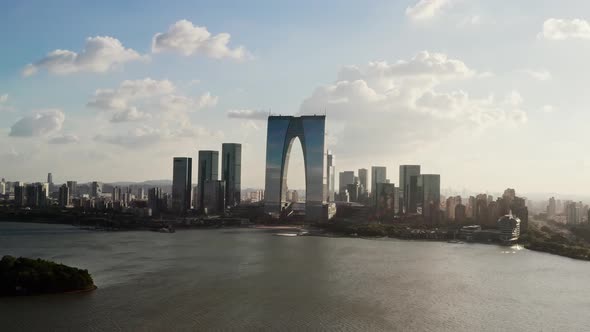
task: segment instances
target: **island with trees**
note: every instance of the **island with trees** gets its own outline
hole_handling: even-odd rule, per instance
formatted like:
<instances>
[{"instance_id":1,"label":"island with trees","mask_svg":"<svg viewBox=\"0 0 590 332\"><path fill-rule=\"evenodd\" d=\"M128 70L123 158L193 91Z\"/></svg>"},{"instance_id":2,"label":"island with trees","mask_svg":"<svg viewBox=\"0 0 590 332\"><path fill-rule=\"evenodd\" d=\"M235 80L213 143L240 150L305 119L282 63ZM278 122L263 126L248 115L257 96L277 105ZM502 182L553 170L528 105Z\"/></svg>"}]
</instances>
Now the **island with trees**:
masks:
<instances>
[{"instance_id":1,"label":"island with trees","mask_svg":"<svg viewBox=\"0 0 590 332\"><path fill-rule=\"evenodd\" d=\"M6 255L0 261L0 296L33 295L42 294L76 292L88 291L96 289L92 278L88 271L40 259L33 259L21 257L17 258Z\"/></svg>"}]
</instances>

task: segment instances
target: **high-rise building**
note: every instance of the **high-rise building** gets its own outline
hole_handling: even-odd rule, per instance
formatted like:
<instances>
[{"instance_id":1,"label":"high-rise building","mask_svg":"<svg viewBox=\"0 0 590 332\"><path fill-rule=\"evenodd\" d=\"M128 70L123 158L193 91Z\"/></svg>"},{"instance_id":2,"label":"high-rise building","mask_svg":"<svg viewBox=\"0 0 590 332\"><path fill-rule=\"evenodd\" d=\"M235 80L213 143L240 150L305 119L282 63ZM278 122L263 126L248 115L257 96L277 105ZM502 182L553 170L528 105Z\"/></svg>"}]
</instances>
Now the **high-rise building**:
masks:
<instances>
[{"instance_id":1,"label":"high-rise building","mask_svg":"<svg viewBox=\"0 0 590 332\"><path fill-rule=\"evenodd\" d=\"M361 188L360 190L361 190L360 194L363 194L368 191L368 170L364 168L360 168L362 169L358 169L358 174L359 184Z\"/></svg>"},{"instance_id":2,"label":"high-rise building","mask_svg":"<svg viewBox=\"0 0 590 332\"><path fill-rule=\"evenodd\" d=\"M354 182L356 183L349 184L347 185L346 190L348 193L348 201L351 202L358 202L360 193L360 186L358 182Z\"/></svg>"},{"instance_id":3,"label":"high-rise building","mask_svg":"<svg viewBox=\"0 0 590 332\"><path fill-rule=\"evenodd\" d=\"M166 201L164 197L163 198L163 193L161 188L154 187L156 188L150 188L148 191L148 207L151 208L152 212L152 216L156 216L160 214L164 209L165 211Z\"/></svg>"},{"instance_id":4,"label":"high-rise building","mask_svg":"<svg viewBox=\"0 0 590 332\"><path fill-rule=\"evenodd\" d=\"M78 197L77 182L75 181L67 181L68 193L69 191L70 198Z\"/></svg>"},{"instance_id":5,"label":"high-rise building","mask_svg":"<svg viewBox=\"0 0 590 332\"><path fill-rule=\"evenodd\" d=\"M400 207L401 213L413 213L416 211L411 211L410 206L410 180L412 176L416 176L420 175L421 169L421 165L400 165L399 170L399 185Z\"/></svg>"},{"instance_id":6,"label":"high-rise building","mask_svg":"<svg viewBox=\"0 0 590 332\"><path fill-rule=\"evenodd\" d=\"M232 207L240 204L241 198L241 163L242 145L235 143L222 143L222 180L225 181L225 202L226 206Z\"/></svg>"},{"instance_id":7,"label":"high-rise building","mask_svg":"<svg viewBox=\"0 0 590 332\"><path fill-rule=\"evenodd\" d=\"M418 178L419 202L423 216L431 221L438 221L440 206L440 175L436 174L422 174L416 178Z\"/></svg>"},{"instance_id":8,"label":"high-rise building","mask_svg":"<svg viewBox=\"0 0 590 332\"><path fill-rule=\"evenodd\" d=\"M26 198L27 206L32 207L42 207L46 205L47 201L47 186L43 183L34 183L26 186Z\"/></svg>"},{"instance_id":9,"label":"high-rise building","mask_svg":"<svg viewBox=\"0 0 590 332\"><path fill-rule=\"evenodd\" d=\"M466 221L466 206L460 203L455 206L455 219L454 219L456 223L462 223Z\"/></svg>"},{"instance_id":10,"label":"high-rise building","mask_svg":"<svg viewBox=\"0 0 590 332\"><path fill-rule=\"evenodd\" d=\"M306 188L305 218L310 221L316 221L325 220L324 213L326 172L325 163L325 116L315 116L269 116L267 128L266 164L265 187L265 212L274 217L280 217L286 198L286 173L291 148L295 138L299 138L303 151L305 163L304 167Z\"/></svg>"},{"instance_id":11,"label":"high-rise building","mask_svg":"<svg viewBox=\"0 0 590 332\"><path fill-rule=\"evenodd\" d=\"M2 180L0 182L0 195L5 195L7 192L6 187L6 183L4 178L2 178Z\"/></svg>"},{"instance_id":12,"label":"high-rise building","mask_svg":"<svg viewBox=\"0 0 590 332\"><path fill-rule=\"evenodd\" d=\"M102 196L102 184L96 181L95 181L91 183L91 194L90 196L94 198L98 198L98 197Z\"/></svg>"},{"instance_id":13,"label":"high-rise building","mask_svg":"<svg viewBox=\"0 0 590 332\"><path fill-rule=\"evenodd\" d=\"M70 205L71 203L71 197L69 193L69 188L67 184L63 184L59 189L58 201L60 207L66 207Z\"/></svg>"},{"instance_id":14,"label":"high-rise building","mask_svg":"<svg viewBox=\"0 0 590 332\"><path fill-rule=\"evenodd\" d=\"M556 215L557 209L556 205L556 201L554 197L549 198L549 202L547 208L547 214L549 217L553 217Z\"/></svg>"},{"instance_id":15,"label":"high-rise building","mask_svg":"<svg viewBox=\"0 0 590 332\"><path fill-rule=\"evenodd\" d=\"M205 150L201 150L198 154L199 163L198 166L198 182L199 190L198 207L201 211L204 207L205 188L205 182L212 180L219 180L218 172L219 166L219 155L218 151Z\"/></svg>"},{"instance_id":16,"label":"high-rise building","mask_svg":"<svg viewBox=\"0 0 590 332\"><path fill-rule=\"evenodd\" d=\"M15 204L17 207L21 207L25 206L26 202L25 189L23 185L21 183L17 182L14 186L14 194Z\"/></svg>"},{"instance_id":17,"label":"high-rise building","mask_svg":"<svg viewBox=\"0 0 590 332\"><path fill-rule=\"evenodd\" d=\"M191 203L192 173L192 158L186 157L173 157L173 172L172 195L172 209L179 214L183 214L190 209Z\"/></svg>"},{"instance_id":18,"label":"high-rise building","mask_svg":"<svg viewBox=\"0 0 590 332\"><path fill-rule=\"evenodd\" d=\"M334 156L331 151L328 151L327 156L327 166L326 170L327 178L327 197L326 201L331 202L335 201L335 160Z\"/></svg>"},{"instance_id":19,"label":"high-rise building","mask_svg":"<svg viewBox=\"0 0 590 332\"><path fill-rule=\"evenodd\" d=\"M204 189L202 210L208 214L220 214L224 212L226 204L225 203L225 181L219 180L206 180L204 184Z\"/></svg>"},{"instance_id":20,"label":"high-rise building","mask_svg":"<svg viewBox=\"0 0 590 332\"><path fill-rule=\"evenodd\" d=\"M397 196L396 191L397 191L395 185L392 183L378 182L375 187L373 191L373 195L374 205L376 209L378 215L386 214L395 213L396 199Z\"/></svg>"},{"instance_id":21,"label":"high-rise building","mask_svg":"<svg viewBox=\"0 0 590 332\"><path fill-rule=\"evenodd\" d=\"M141 200L143 200L145 197L145 191L144 187L138 187L137 190L137 194L136 199Z\"/></svg>"},{"instance_id":22,"label":"high-rise building","mask_svg":"<svg viewBox=\"0 0 590 332\"><path fill-rule=\"evenodd\" d=\"M354 172L352 171L344 171L339 173L339 195L341 196L346 192L348 185L353 184L354 184Z\"/></svg>"},{"instance_id":23,"label":"high-rise building","mask_svg":"<svg viewBox=\"0 0 590 332\"><path fill-rule=\"evenodd\" d=\"M378 182L379 183L387 183L386 179L387 181L386 167L380 166L372 166L371 169L371 191L373 194L376 190Z\"/></svg>"},{"instance_id":24,"label":"high-rise building","mask_svg":"<svg viewBox=\"0 0 590 332\"><path fill-rule=\"evenodd\" d=\"M112 190L112 193L111 198L113 202L120 202L122 199L122 191L120 187L116 186L114 186Z\"/></svg>"}]
</instances>

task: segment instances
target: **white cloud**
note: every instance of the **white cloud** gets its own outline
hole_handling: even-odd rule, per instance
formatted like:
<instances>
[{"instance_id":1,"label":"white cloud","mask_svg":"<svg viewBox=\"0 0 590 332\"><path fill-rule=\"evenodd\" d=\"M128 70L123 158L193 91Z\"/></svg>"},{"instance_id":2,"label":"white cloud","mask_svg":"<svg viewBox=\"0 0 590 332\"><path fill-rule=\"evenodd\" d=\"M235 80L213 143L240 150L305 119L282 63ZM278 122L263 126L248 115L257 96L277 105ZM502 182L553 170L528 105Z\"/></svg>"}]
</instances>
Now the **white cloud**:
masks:
<instances>
[{"instance_id":1,"label":"white cloud","mask_svg":"<svg viewBox=\"0 0 590 332\"><path fill-rule=\"evenodd\" d=\"M227 116L230 118L240 119L261 120L265 120L267 119L269 114L267 111L261 110L237 109L239 110L231 110L227 111Z\"/></svg>"},{"instance_id":2,"label":"white cloud","mask_svg":"<svg viewBox=\"0 0 590 332\"><path fill-rule=\"evenodd\" d=\"M300 109L300 114L313 114L325 109L331 120L329 130L338 137L338 153L347 157L371 154L398 153L410 152L416 149L443 139L453 132L475 133L491 126L502 125L516 126L527 121L526 113L521 109L523 100L518 92L513 92L502 98L497 98L492 94L478 98L461 89L443 92L437 90L444 82L449 81L456 85L462 81L478 77L477 72L459 60L450 58L443 54L422 52L409 61L399 61L392 64L385 62L372 62L362 68L351 66L342 69L336 82L317 88L312 95L303 102ZM371 144L352 133L366 133L370 138Z\"/></svg>"},{"instance_id":3,"label":"white cloud","mask_svg":"<svg viewBox=\"0 0 590 332\"><path fill-rule=\"evenodd\" d=\"M80 142L78 136L69 134L66 134L58 136L51 138L48 142L48 143L53 144L67 144L76 143Z\"/></svg>"},{"instance_id":4,"label":"white cloud","mask_svg":"<svg viewBox=\"0 0 590 332\"><path fill-rule=\"evenodd\" d=\"M437 14L451 3L451 0L419 0L416 4L407 8L405 12L406 16L412 19L417 20L425 20L430 19L437 15Z\"/></svg>"},{"instance_id":5,"label":"white cloud","mask_svg":"<svg viewBox=\"0 0 590 332\"><path fill-rule=\"evenodd\" d=\"M553 106L551 105L545 105L542 107L542 111L545 113L553 113L555 110Z\"/></svg>"},{"instance_id":6,"label":"white cloud","mask_svg":"<svg viewBox=\"0 0 590 332\"><path fill-rule=\"evenodd\" d=\"M6 94L2 94L4 95L0 95L0 104L2 103L6 103L8 100L8 95Z\"/></svg>"},{"instance_id":7,"label":"white cloud","mask_svg":"<svg viewBox=\"0 0 590 332\"><path fill-rule=\"evenodd\" d=\"M150 113L160 113L163 111L182 113L199 110L215 106L218 101L218 96L213 96L207 92L196 98L180 95L178 93L177 88L170 80L156 80L149 78L141 80L128 80L124 81L115 89L97 89L94 96L87 104L87 106L113 113L111 122L120 122L139 121L149 119L153 116Z\"/></svg>"},{"instance_id":8,"label":"white cloud","mask_svg":"<svg viewBox=\"0 0 590 332\"><path fill-rule=\"evenodd\" d=\"M234 48L230 48L228 44L230 40L230 34L226 33L220 33L216 35L211 35L207 28L193 25L193 23L187 20L180 20L170 26L167 32L163 33L157 33L152 40L152 52L157 53L167 51L176 52L185 56L189 56L197 54L203 54L209 57L218 59L226 57L236 59L245 59L249 57L247 50L242 46Z\"/></svg>"},{"instance_id":9,"label":"white cloud","mask_svg":"<svg viewBox=\"0 0 590 332\"><path fill-rule=\"evenodd\" d=\"M543 38L549 40L583 39L590 39L590 24L588 21L580 19L563 19L549 18L543 24L543 31L539 34L539 38Z\"/></svg>"},{"instance_id":10,"label":"white cloud","mask_svg":"<svg viewBox=\"0 0 590 332\"><path fill-rule=\"evenodd\" d=\"M79 72L93 72L97 73L106 72L124 63L137 60L146 59L133 49L125 48L119 40L115 38L106 36L87 37L84 49L79 53L68 50L64 50L58 49L51 52L43 58L32 64L26 65L22 72L24 76L30 76L38 72L39 69L44 69L53 74L69 74Z\"/></svg>"},{"instance_id":11,"label":"white cloud","mask_svg":"<svg viewBox=\"0 0 590 332\"><path fill-rule=\"evenodd\" d=\"M477 15L473 15L465 18L458 23L457 26L459 27L476 26L482 24L482 20L481 16Z\"/></svg>"},{"instance_id":12,"label":"white cloud","mask_svg":"<svg viewBox=\"0 0 590 332\"><path fill-rule=\"evenodd\" d=\"M551 80L552 76L550 72L546 70L532 70L528 69L522 71L532 78L541 81L546 81Z\"/></svg>"},{"instance_id":13,"label":"white cloud","mask_svg":"<svg viewBox=\"0 0 590 332\"><path fill-rule=\"evenodd\" d=\"M39 111L24 117L17 121L11 128L9 136L22 137L27 137L47 135L60 130L65 119L65 115L60 109L48 109Z\"/></svg>"},{"instance_id":14,"label":"white cloud","mask_svg":"<svg viewBox=\"0 0 590 332\"><path fill-rule=\"evenodd\" d=\"M192 140L196 138L209 138L213 137L218 138L224 137L222 133L213 133L207 129L199 126L194 126L188 122L183 122L177 127L170 129L165 127L161 128L155 128L147 126L137 127L124 134L112 135L107 135L101 134L94 137L95 141L116 145L128 148L138 148L153 147L159 144L169 142L177 142L180 140Z\"/></svg>"},{"instance_id":15,"label":"white cloud","mask_svg":"<svg viewBox=\"0 0 590 332\"><path fill-rule=\"evenodd\" d=\"M128 122L139 121L151 118L151 115L143 112L138 111L136 107L131 107L117 112L113 114L110 121L114 123Z\"/></svg>"}]
</instances>

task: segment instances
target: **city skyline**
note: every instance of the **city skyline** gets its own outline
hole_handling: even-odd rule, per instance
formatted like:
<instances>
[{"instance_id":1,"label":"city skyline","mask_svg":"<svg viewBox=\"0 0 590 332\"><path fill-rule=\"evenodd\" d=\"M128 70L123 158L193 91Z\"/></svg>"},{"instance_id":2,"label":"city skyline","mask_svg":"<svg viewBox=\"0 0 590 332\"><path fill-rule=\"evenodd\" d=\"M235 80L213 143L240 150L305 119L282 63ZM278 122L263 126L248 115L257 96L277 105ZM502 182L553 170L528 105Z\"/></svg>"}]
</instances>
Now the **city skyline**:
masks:
<instances>
[{"instance_id":1,"label":"city skyline","mask_svg":"<svg viewBox=\"0 0 590 332\"><path fill-rule=\"evenodd\" d=\"M390 182L397 183L399 164L424 164L423 173L443 174L441 188L466 188L474 192L501 192L507 185L519 188L520 192L585 196L590 182L590 158L584 155L584 125L590 119L585 110L590 100L584 93L585 55L589 52L586 29L588 17L580 17L590 4L573 0L567 8L551 1L540 1L537 7L523 1L500 4L483 2L407 0L393 3L378 1L369 6L352 2L334 7L334 3L260 6L235 3L227 11L211 3L182 4L170 9L161 2L100 3L91 13L71 4L67 13L59 11L59 4L29 3L6 4L0 18L1 31L10 31L27 17L32 23L19 29L6 43L0 69L0 154L5 179L37 182L53 171L55 183L101 181L105 182L171 179L170 158L181 155L197 159L196 150L218 149L218 141L242 143L242 188L263 188L265 117L269 114L328 114L326 145L337 159L336 173L379 165L387 166ZM303 188L302 151L297 142L291 154L289 188ZM178 36L202 33L207 36L202 44L175 45ZM73 19L86 23L71 31L63 22ZM113 24L108 20L115 12L128 18ZM112 58L99 56L94 51L112 51ZM312 49L322 50L312 57L300 56ZM562 62L563 54L572 54L572 60ZM334 16L318 15L329 10Z\"/></svg>"}]
</instances>

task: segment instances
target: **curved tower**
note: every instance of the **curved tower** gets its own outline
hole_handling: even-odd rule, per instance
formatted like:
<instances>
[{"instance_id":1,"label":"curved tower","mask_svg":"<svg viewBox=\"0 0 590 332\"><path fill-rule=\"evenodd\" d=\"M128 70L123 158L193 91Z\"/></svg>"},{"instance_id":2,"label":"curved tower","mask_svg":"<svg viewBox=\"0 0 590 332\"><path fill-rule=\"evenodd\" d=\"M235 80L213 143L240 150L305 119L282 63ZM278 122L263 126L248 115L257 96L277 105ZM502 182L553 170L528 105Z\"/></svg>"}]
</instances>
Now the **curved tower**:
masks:
<instances>
[{"instance_id":1,"label":"curved tower","mask_svg":"<svg viewBox=\"0 0 590 332\"><path fill-rule=\"evenodd\" d=\"M268 120L267 135L266 166L265 195L265 212L278 216L286 202L286 177L290 152L295 138L299 138L303 149L306 191L306 220L318 220L322 219L323 206L325 198L324 190L325 176L324 158L325 116L303 116L299 117L287 116L269 116Z\"/></svg>"}]
</instances>

